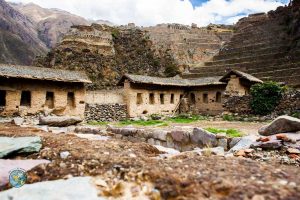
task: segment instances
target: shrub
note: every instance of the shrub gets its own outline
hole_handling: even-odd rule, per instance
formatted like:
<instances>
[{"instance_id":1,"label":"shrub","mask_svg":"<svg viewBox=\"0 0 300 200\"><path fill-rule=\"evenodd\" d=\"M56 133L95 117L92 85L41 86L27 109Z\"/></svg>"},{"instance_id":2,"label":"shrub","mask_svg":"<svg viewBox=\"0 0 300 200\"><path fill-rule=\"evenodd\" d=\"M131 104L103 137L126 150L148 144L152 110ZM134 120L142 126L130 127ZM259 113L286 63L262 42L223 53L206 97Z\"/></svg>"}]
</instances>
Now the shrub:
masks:
<instances>
[{"instance_id":1,"label":"shrub","mask_svg":"<svg viewBox=\"0 0 300 200\"><path fill-rule=\"evenodd\" d=\"M270 114L270 113L274 111L276 107L279 103L282 97L284 90L285 89L278 84L279 83L273 82L264 82L266 83L256 84L251 87L250 93L252 97L251 103L251 107L255 114L264 115Z\"/></svg>"},{"instance_id":2,"label":"shrub","mask_svg":"<svg viewBox=\"0 0 300 200\"><path fill-rule=\"evenodd\" d=\"M226 114L222 116L223 120L226 121L235 121L235 120L234 116Z\"/></svg>"}]
</instances>

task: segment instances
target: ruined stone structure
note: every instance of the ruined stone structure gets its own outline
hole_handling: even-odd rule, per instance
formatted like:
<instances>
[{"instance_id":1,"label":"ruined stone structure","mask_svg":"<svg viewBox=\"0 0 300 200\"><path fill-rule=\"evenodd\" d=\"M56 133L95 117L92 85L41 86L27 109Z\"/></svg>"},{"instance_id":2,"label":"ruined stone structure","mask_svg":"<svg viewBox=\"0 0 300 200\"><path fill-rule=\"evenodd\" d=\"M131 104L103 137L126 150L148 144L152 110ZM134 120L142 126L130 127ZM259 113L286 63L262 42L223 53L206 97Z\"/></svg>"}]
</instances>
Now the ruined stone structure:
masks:
<instances>
[{"instance_id":1,"label":"ruined stone structure","mask_svg":"<svg viewBox=\"0 0 300 200\"><path fill-rule=\"evenodd\" d=\"M214 77L194 79L183 79L179 77L167 78L163 78L125 74L118 84L124 86L124 101L127 106L128 117L135 117L143 115L160 114L167 115L174 114L177 112L184 99L188 99L188 111L189 111L195 114L217 114L223 111L223 97L227 94L240 96L245 95L251 86L256 83L261 83L262 81L248 74L238 71L231 71L222 77Z\"/></svg>"},{"instance_id":2,"label":"ruined stone structure","mask_svg":"<svg viewBox=\"0 0 300 200\"><path fill-rule=\"evenodd\" d=\"M179 24L160 24L153 27L147 27L142 29L147 31L150 39L154 45L154 49L158 54L162 51L168 51L179 65L184 66L198 64L203 62L209 60L212 56L217 54L223 43L229 40L232 34L232 29L226 28L221 29L211 28L206 27L198 28L196 24L192 24L192 26L188 26Z\"/></svg>"},{"instance_id":3,"label":"ruined stone structure","mask_svg":"<svg viewBox=\"0 0 300 200\"><path fill-rule=\"evenodd\" d=\"M300 58L300 49L299 40L300 34L299 27L300 23L299 16L299 7L295 0L290 6L280 7L275 11L271 11L268 13L262 13L254 14L239 20L235 27L235 32L229 42L225 43L218 55L214 56L212 60L196 66L192 66L189 72L184 74L183 77L188 78L216 76L224 74L224 72L233 69L240 70L251 74L259 78L264 81L272 80L273 81L282 82L294 87L300 87L300 70L299 66Z\"/></svg>"},{"instance_id":4,"label":"ruined stone structure","mask_svg":"<svg viewBox=\"0 0 300 200\"><path fill-rule=\"evenodd\" d=\"M6 116L19 115L17 116L34 115L39 113L50 114L54 114L60 116L64 115L84 117L85 103L85 90L84 83L91 83L84 73L64 70L59 70L43 68L23 66L18 66L0 65L0 116Z\"/></svg>"}]
</instances>

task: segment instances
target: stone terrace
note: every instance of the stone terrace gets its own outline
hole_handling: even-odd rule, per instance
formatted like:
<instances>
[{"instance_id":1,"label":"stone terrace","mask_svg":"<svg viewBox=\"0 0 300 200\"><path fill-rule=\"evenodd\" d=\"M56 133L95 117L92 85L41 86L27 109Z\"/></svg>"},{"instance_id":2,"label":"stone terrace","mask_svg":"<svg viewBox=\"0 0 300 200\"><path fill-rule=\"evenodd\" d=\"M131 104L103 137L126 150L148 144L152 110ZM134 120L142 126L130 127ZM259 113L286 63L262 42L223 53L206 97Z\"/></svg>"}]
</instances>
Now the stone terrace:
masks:
<instances>
[{"instance_id":1,"label":"stone terrace","mask_svg":"<svg viewBox=\"0 0 300 200\"><path fill-rule=\"evenodd\" d=\"M183 75L186 78L191 78L213 76L224 74L224 71L228 71L230 69L234 69L244 71L265 81L270 80L280 82L284 82L292 86L299 87L300 85L300 48L293 45L290 34L288 36L287 26L282 15L276 15L277 11L267 14L256 14L240 20L237 24L236 30L230 41L226 43L217 56L214 56L212 60L196 66L190 67L190 72ZM290 8L282 8L286 10Z\"/></svg>"}]
</instances>

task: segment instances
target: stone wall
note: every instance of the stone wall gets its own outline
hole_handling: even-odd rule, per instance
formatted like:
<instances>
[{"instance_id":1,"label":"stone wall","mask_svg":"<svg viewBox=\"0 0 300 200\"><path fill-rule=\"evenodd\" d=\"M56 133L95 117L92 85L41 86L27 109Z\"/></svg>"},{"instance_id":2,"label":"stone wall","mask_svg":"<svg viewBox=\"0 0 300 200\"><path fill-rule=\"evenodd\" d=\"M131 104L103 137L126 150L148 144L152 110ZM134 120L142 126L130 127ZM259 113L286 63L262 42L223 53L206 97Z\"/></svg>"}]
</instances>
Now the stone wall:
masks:
<instances>
[{"instance_id":1,"label":"stone wall","mask_svg":"<svg viewBox=\"0 0 300 200\"><path fill-rule=\"evenodd\" d=\"M127 116L127 106L123 104L86 104L85 115L85 120L88 121L100 121L104 122L109 121L116 121L125 120Z\"/></svg>"},{"instance_id":2,"label":"stone wall","mask_svg":"<svg viewBox=\"0 0 300 200\"><path fill-rule=\"evenodd\" d=\"M292 114L296 112L300 112L300 91L295 90L289 92L285 94L273 113L274 116L285 114ZM247 95L245 96L235 96L227 97L223 105L225 110L231 112L231 113L246 114L251 114L252 112L250 105L251 100L251 96Z\"/></svg>"},{"instance_id":3,"label":"stone wall","mask_svg":"<svg viewBox=\"0 0 300 200\"><path fill-rule=\"evenodd\" d=\"M122 87L121 89L105 90L104 90L86 91L86 103L91 104L124 104L124 100L123 95L124 90Z\"/></svg>"}]
</instances>

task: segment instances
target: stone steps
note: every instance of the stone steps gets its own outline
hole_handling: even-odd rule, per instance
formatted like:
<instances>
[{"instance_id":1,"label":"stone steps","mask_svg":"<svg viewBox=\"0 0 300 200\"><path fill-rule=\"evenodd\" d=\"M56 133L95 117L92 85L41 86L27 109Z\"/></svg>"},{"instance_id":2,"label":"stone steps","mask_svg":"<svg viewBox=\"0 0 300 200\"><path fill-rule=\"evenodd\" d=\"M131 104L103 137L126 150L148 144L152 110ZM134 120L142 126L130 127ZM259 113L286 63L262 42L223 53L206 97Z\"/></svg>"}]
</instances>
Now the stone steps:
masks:
<instances>
[{"instance_id":1,"label":"stone steps","mask_svg":"<svg viewBox=\"0 0 300 200\"><path fill-rule=\"evenodd\" d=\"M220 55L228 54L228 52L232 53L245 52L251 50L259 49L268 47L272 48L270 47L282 46L282 43L273 43L259 42L261 43L256 43L244 46L237 47L233 47L226 45L224 46L220 52Z\"/></svg>"},{"instance_id":2,"label":"stone steps","mask_svg":"<svg viewBox=\"0 0 300 200\"><path fill-rule=\"evenodd\" d=\"M216 61L210 61L205 63L205 66L215 66L220 65L233 64L237 64L245 62L249 62L258 61L269 59L275 59L286 56L287 52L280 52L278 53L272 53L260 55L255 55L238 58L233 58Z\"/></svg>"},{"instance_id":3,"label":"stone steps","mask_svg":"<svg viewBox=\"0 0 300 200\"><path fill-rule=\"evenodd\" d=\"M286 44L285 46L281 46L269 47L256 49L246 50L234 53L230 53L230 51L226 54L220 54L214 57L213 60L216 61L233 58L246 57L256 55L266 54L271 53L278 53L287 51L288 47Z\"/></svg>"}]
</instances>

